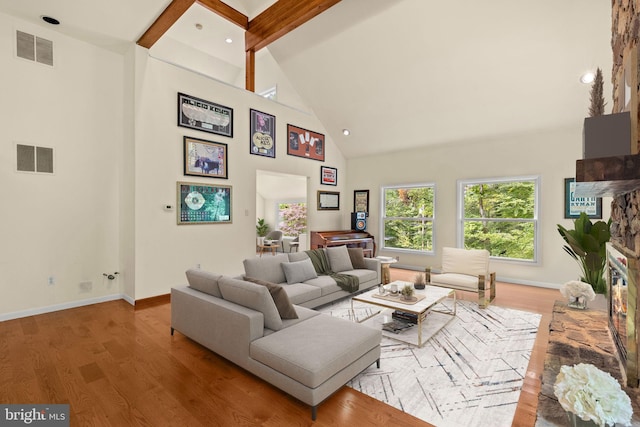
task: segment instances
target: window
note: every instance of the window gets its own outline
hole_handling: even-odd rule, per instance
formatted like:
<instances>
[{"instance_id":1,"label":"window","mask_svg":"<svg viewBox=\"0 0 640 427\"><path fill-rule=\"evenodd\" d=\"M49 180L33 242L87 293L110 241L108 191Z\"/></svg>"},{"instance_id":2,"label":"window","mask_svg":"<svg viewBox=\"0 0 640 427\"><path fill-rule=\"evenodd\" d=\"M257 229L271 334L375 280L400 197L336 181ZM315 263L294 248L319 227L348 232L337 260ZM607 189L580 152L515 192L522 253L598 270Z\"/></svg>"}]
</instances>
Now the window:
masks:
<instances>
[{"instance_id":1,"label":"window","mask_svg":"<svg viewBox=\"0 0 640 427\"><path fill-rule=\"evenodd\" d=\"M433 252L434 211L434 184L422 184L422 185L382 187L383 211L383 233L384 237L383 248L388 249L397 249L424 252Z\"/></svg>"},{"instance_id":2,"label":"window","mask_svg":"<svg viewBox=\"0 0 640 427\"><path fill-rule=\"evenodd\" d=\"M487 249L492 257L537 262L538 199L539 177L520 177L500 179L465 181L458 181L459 215L458 239L460 246L469 249Z\"/></svg>"},{"instance_id":3,"label":"window","mask_svg":"<svg viewBox=\"0 0 640 427\"><path fill-rule=\"evenodd\" d=\"M298 236L306 231L306 224L307 218L306 203L303 202L299 203L278 203L278 229L286 236L298 237Z\"/></svg>"}]
</instances>

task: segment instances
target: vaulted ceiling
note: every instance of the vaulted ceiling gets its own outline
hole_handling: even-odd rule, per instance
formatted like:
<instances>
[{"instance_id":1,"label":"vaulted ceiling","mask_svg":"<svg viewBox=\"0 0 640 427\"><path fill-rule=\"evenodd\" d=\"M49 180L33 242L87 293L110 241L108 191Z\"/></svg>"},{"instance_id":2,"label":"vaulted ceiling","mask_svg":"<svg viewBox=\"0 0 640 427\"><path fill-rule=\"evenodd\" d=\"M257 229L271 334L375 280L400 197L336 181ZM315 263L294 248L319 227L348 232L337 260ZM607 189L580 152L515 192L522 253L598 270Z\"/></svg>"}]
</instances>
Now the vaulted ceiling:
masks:
<instances>
[{"instance_id":1,"label":"vaulted ceiling","mask_svg":"<svg viewBox=\"0 0 640 427\"><path fill-rule=\"evenodd\" d=\"M256 92L272 87L291 89L279 92L278 102L313 111L347 158L407 148L463 141L481 141L494 138L512 138L515 145L520 134L579 126L587 113L590 88L578 80L585 71L603 68L607 101L611 99L611 2L599 0L497 0L445 2L418 0L342 0L317 16L256 53ZM119 52L139 39L171 2L167 0L58 0L0 0L0 12L46 26L39 18L45 14L61 20L58 31ZM244 30L196 1L150 50L149 54L238 86L245 86ZM274 0L226 0L226 4L251 20L273 4ZM345 127L352 131L348 138L341 133ZM230 44L223 42L227 36L235 40Z\"/></svg>"}]
</instances>

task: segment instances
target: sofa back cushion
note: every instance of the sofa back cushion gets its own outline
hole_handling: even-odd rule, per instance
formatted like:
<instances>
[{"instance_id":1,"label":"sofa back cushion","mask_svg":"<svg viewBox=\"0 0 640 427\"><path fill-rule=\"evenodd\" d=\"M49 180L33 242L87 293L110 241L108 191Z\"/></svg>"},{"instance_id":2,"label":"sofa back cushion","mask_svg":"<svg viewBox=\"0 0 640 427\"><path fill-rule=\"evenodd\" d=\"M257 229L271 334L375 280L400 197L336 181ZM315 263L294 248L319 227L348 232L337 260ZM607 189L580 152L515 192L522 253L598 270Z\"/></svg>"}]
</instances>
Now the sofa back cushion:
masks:
<instances>
[{"instance_id":1,"label":"sofa back cushion","mask_svg":"<svg viewBox=\"0 0 640 427\"><path fill-rule=\"evenodd\" d=\"M475 276L480 275L487 275L489 267L489 252L486 250L478 250L474 249L470 250L457 248L444 247L442 258L442 273L457 273Z\"/></svg>"},{"instance_id":2,"label":"sofa back cushion","mask_svg":"<svg viewBox=\"0 0 640 427\"><path fill-rule=\"evenodd\" d=\"M288 262L288 258L287 254L278 254L274 256L256 257L245 259L243 262L246 276L250 277L259 278L274 283L282 283L286 281L285 275L281 266L282 262Z\"/></svg>"},{"instance_id":3,"label":"sofa back cushion","mask_svg":"<svg viewBox=\"0 0 640 427\"><path fill-rule=\"evenodd\" d=\"M193 268L186 271L186 275L189 286L190 287L197 290L214 296L219 298L223 298L218 285L221 275L208 272L197 268Z\"/></svg>"},{"instance_id":4,"label":"sofa back cushion","mask_svg":"<svg viewBox=\"0 0 640 427\"><path fill-rule=\"evenodd\" d=\"M346 245L330 247L329 246L326 250L327 257L330 265L330 269L334 272L339 273L337 272L348 271L353 270L353 268L349 254Z\"/></svg>"},{"instance_id":5,"label":"sofa back cushion","mask_svg":"<svg viewBox=\"0 0 640 427\"><path fill-rule=\"evenodd\" d=\"M282 329L283 324L275 304L267 288L256 284L224 276L222 276L218 282L222 297L226 300L263 313L264 319L264 326L269 329L276 331Z\"/></svg>"},{"instance_id":6,"label":"sofa back cushion","mask_svg":"<svg viewBox=\"0 0 640 427\"><path fill-rule=\"evenodd\" d=\"M283 270L288 284L301 283L318 277L312 262L310 258L307 258L300 261L285 263L281 264Z\"/></svg>"},{"instance_id":7,"label":"sofa back cushion","mask_svg":"<svg viewBox=\"0 0 640 427\"><path fill-rule=\"evenodd\" d=\"M275 304L281 319L297 319L298 315L295 309L291 303L285 290L278 284L258 279L244 276L244 280L266 287L268 289Z\"/></svg>"},{"instance_id":8,"label":"sofa back cushion","mask_svg":"<svg viewBox=\"0 0 640 427\"><path fill-rule=\"evenodd\" d=\"M303 251L304 252L294 252L288 253L288 257L290 263L291 262L301 261L305 259L308 259L309 257L307 253Z\"/></svg>"}]
</instances>

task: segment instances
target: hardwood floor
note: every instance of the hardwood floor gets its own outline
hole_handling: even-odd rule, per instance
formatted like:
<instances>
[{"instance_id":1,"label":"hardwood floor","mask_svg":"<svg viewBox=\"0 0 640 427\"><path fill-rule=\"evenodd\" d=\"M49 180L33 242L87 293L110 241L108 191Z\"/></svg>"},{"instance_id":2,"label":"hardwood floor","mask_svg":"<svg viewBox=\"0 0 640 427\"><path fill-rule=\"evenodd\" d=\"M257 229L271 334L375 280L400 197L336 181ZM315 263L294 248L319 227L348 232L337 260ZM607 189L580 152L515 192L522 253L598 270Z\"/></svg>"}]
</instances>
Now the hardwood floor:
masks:
<instances>
[{"instance_id":1,"label":"hardwood floor","mask_svg":"<svg viewBox=\"0 0 640 427\"><path fill-rule=\"evenodd\" d=\"M134 310L127 302L120 300L19 319L0 322L0 403L67 403L71 405L71 426L237 426L426 426L430 425L345 386L319 406L317 422L311 422L309 407L232 364L180 334L170 335L170 304L146 305ZM547 343L548 327L554 301L561 298L558 290L553 290L498 283L495 305L542 313L542 319L513 426L531 426L535 424L537 400ZM416 272L391 268L392 280L411 280ZM474 299L474 294L458 293L461 299Z\"/></svg>"}]
</instances>

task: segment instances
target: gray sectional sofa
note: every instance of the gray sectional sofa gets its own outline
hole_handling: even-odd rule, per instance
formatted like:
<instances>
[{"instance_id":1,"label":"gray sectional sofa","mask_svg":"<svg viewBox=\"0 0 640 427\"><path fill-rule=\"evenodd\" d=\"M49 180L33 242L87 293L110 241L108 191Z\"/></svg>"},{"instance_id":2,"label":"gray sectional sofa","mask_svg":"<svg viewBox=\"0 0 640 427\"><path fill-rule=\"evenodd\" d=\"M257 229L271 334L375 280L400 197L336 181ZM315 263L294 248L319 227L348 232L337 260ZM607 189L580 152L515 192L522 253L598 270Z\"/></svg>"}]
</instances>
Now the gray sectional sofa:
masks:
<instances>
[{"instance_id":1,"label":"gray sectional sofa","mask_svg":"<svg viewBox=\"0 0 640 427\"><path fill-rule=\"evenodd\" d=\"M312 419L316 419L318 405L352 378L375 362L379 366L381 331L357 323L323 314L301 305L305 304L314 307L350 294L342 290L331 277L323 276L296 281L310 275L304 253L279 255L245 260L245 277L230 277L195 269L186 271L189 284L171 288L171 335L176 330L250 372L312 407ZM373 269L354 268L347 263L339 267L337 257L327 257L335 259L333 265L339 268L351 266L342 273L359 277L359 287L370 287L379 284L380 272L379 261L366 259L366 265Z\"/></svg>"}]
</instances>

